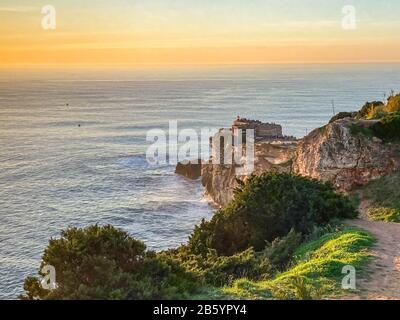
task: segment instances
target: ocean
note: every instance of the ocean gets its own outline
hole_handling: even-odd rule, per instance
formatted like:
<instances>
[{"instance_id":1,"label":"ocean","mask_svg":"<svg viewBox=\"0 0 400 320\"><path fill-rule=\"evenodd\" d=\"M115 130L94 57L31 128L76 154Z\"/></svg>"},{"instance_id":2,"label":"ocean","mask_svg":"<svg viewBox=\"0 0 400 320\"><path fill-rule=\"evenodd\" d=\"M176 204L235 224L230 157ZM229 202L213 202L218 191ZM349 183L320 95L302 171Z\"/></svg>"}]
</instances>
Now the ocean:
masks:
<instances>
[{"instance_id":1,"label":"ocean","mask_svg":"<svg viewBox=\"0 0 400 320\"><path fill-rule=\"evenodd\" d=\"M382 100L393 90L400 91L400 64L352 64L323 65L167 66L135 67L47 69L0 69L0 299L14 299L22 292L24 277L37 274L42 252L50 238L59 236L61 230L71 226L83 227L93 224L112 224L126 230L133 236L144 241L150 249L160 250L177 246L185 241L195 225L203 218L210 219L214 210L203 197L203 190L199 181L190 181L174 174L174 166L166 164L151 166L144 155L151 142L146 141L146 133L152 129L168 129L169 120L177 120L179 130L228 127L237 115L244 117L282 124L285 134L303 137L307 132L326 123L335 112L359 110L365 101Z\"/></svg>"}]
</instances>

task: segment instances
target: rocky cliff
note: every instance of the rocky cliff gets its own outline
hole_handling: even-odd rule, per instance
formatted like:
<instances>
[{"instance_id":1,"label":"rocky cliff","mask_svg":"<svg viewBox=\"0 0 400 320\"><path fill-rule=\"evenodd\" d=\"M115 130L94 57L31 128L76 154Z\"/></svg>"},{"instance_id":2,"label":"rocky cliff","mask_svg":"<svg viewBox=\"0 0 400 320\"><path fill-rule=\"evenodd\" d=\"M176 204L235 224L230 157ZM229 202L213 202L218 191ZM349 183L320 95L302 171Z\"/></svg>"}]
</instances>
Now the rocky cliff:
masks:
<instances>
[{"instance_id":1,"label":"rocky cliff","mask_svg":"<svg viewBox=\"0 0 400 320\"><path fill-rule=\"evenodd\" d=\"M294 157L297 145L297 141L290 141L286 142L278 141L272 141L268 142L264 141L255 143L255 155L254 174L259 174L264 171L285 172L291 172L292 168L292 160ZM202 183L205 189L205 193L214 202L218 205L224 206L233 198L234 190L238 185L237 179L244 180L247 178L236 176L235 168L231 166L211 164L205 164L202 168Z\"/></svg>"},{"instance_id":2,"label":"rocky cliff","mask_svg":"<svg viewBox=\"0 0 400 320\"><path fill-rule=\"evenodd\" d=\"M264 171L291 172L325 181L331 181L339 191L348 191L399 168L400 167L399 146L395 144L385 144L379 139L352 132L352 126L368 126L370 122L348 118L343 118L332 122L325 126L315 130L298 142L294 141L285 142L281 141L257 142L255 146L255 174L259 174ZM202 166L202 181L207 195L217 204L223 206L227 204L233 196L234 190L238 184L234 168L230 166L207 164ZM241 177L242 181L247 178Z\"/></svg>"},{"instance_id":3,"label":"rocky cliff","mask_svg":"<svg viewBox=\"0 0 400 320\"><path fill-rule=\"evenodd\" d=\"M293 161L293 171L302 175L333 183L338 190L343 191L349 191L358 186L364 185L370 181L399 168L399 160L398 145L392 144L385 144L379 139L367 136L360 133L356 134L351 130L352 126L359 126L364 127L376 122L373 121L358 121L351 118L344 118L329 124L324 127L314 130L300 142L296 151Z\"/></svg>"}]
</instances>

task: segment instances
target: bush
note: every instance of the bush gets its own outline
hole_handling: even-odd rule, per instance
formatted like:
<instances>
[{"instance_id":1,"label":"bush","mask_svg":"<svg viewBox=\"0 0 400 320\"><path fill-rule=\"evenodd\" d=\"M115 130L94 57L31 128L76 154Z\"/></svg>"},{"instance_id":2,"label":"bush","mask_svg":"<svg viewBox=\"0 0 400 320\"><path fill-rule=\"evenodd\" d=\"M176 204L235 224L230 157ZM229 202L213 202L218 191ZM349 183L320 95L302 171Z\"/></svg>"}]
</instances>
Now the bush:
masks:
<instances>
[{"instance_id":1,"label":"bush","mask_svg":"<svg viewBox=\"0 0 400 320\"><path fill-rule=\"evenodd\" d=\"M289 234L281 239L277 238L270 244L265 248L263 252L264 256L268 259L273 267L281 270L285 268L291 259L293 254L298 246L301 244L302 238L301 233L296 233L293 228L289 233Z\"/></svg>"},{"instance_id":2,"label":"bush","mask_svg":"<svg viewBox=\"0 0 400 320\"><path fill-rule=\"evenodd\" d=\"M258 254L251 248L231 256L218 256L215 250L210 250L205 256L192 254L187 246L183 246L175 250L170 250L159 255L165 255L174 260L192 274L196 274L197 278L202 280L202 283L206 285L219 286L227 284L236 279L244 277L255 280L264 279L268 278L271 274L272 267L269 261L265 256Z\"/></svg>"},{"instance_id":3,"label":"bush","mask_svg":"<svg viewBox=\"0 0 400 320\"><path fill-rule=\"evenodd\" d=\"M377 123L372 126L371 129L373 131L374 135L383 140L388 141L399 141L400 139L400 112L396 112L388 115L383 118Z\"/></svg>"},{"instance_id":4,"label":"bush","mask_svg":"<svg viewBox=\"0 0 400 320\"><path fill-rule=\"evenodd\" d=\"M364 136L368 138L370 138L374 137L374 132L370 129L358 124L352 124L349 129L350 129L350 133L353 135L359 135Z\"/></svg>"},{"instance_id":5,"label":"bush","mask_svg":"<svg viewBox=\"0 0 400 320\"><path fill-rule=\"evenodd\" d=\"M143 243L131 237L125 232L111 226L99 226L95 225L84 229L72 228L62 232L60 239L51 239L48 246L45 250L42 258L41 269L45 265L53 265L56 271L57 288L51 291L42 289L38 278L28 277L25 281L24 288L27 293L20 298L25 299L167 299L184 297L187 292L195 290L195 278L178 265L172 260L158 257L155 253L148 251ZM40 271L40 276L45 276Z\"/></svg>"},{"instance_id":6,"label":"bush","mask_svg":"<svg viewBox=\"0 0 400 320\"><path fill-rule=\"evenodd\" d=\"M373 102L367 102L361 109L357 114L356 117L358 119L375 119L380 117L385 114L384 109L385 106L383 102L379 101L375 101Z\"/></svg>"},{"instance_id":7,"label":"bush","mask_svg":"<svg viewBox=\"0 0 400 320\"><path fill-rule=\"evenodd\" d=\"M271 266L269 260L263 257L258 257L252 248L250 248L242 252L229 257L223 256L217 256L216 253L212 254L208 257L208 267L205 272L206 282L215 286L219 286L231 283L233 280L245 277L254 280L267 279L271 274Z\"/></svg>"},{"instance_id":8,"label":"bush","mask_svg":"<svg viewBox=\"0 0 400 320\"><path fill-rule=\"evenodd\" d=\"M399 189L400 181L400 171L395 171L378 179L370 181L369 183L362 188L363 195L370 200L375 204L385 207L391 207L400 209L400 187Z\"/></svg>"},{"instance_id":9,"label":"bush","mask_svg":"<svg viewBox=\"0 0 400 320\"><path fill-rule=\"evenodd\" d=\"M399 112L400 110L400 94L396 94L398 95L394 95L388 98L388 100L387 104L385 108L385 111L389 113L395 112Z\"/></svg>"},{"instance_id":10,"label":"bush","mask_svg":"<svg viewBox=\"0 0 400 320\"><path fill-rule=\"evenodd\" d=\"M227 207L219 210L209 222L204 221L196 227L189 240L188 245L192 253L206 255L209 249L215 249L219 255L232 255L252 247L257 251L264 249L266 241L270 242L279 237L286 236L292 228L297 232L308 234L316 224L325 224L334 218L351 218L356 216L355 209L347 197L336 193L331 185L307 178L290 174L280 174L267 172L259 176L251 176L247 182L236 190L234 198Z\"/></svg>"}]
</instances>

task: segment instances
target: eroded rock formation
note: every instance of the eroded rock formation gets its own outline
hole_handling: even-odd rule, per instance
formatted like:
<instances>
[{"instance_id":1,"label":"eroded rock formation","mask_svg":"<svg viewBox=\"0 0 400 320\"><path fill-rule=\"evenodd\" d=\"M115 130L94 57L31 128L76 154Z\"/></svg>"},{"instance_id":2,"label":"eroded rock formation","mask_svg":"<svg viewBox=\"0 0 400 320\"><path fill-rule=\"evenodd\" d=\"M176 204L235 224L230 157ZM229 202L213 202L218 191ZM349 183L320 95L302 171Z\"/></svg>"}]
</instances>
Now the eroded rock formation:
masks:
<instances>
[{"instance_id":1,"label":"eroded rock formation","mask_svg":"<svg viewBox=\"0 0 400 320\"><path fill-rule=\"evenodd\" d=\"M344 118L329 124L324 127L314 130L299 143L293 162L293 171L302 175L333 183L338 190L343 191L349 191L357 186L364 185L370 181L399 168L399 161L398 146L391 144L385 144L379 139L366 136L362 134L355 134L351 132L351 125L357 125L368 126L368 122L364 121L362 122L349 118Z\"/></svg>"}]
</instances>

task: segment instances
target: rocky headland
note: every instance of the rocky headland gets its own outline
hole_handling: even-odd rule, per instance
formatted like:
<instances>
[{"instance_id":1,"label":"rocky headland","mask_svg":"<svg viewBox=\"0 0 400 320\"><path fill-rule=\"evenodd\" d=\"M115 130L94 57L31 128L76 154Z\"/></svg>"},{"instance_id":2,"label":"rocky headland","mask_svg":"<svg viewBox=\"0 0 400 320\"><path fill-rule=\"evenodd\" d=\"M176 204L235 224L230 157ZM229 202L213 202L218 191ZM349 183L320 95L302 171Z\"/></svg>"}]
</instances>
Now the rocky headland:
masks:
<instances>
[{"instance_id":1,"label":"rocky headland","mask_svg":"<svg viewBox=\"0 0 400 320\"><path fill-rule=\"evenodd\" d=\"M231 127L232 132L237 127L255 129L254 160L254 169L253 174L258 175L265 171L293 173L332 183L339 192L350 192L355 189L398 169L400 165L400 149L397 143L388 143L374 136L359 133L359 131L366 130L377 123L376 119L370 120L356 118L363 110L359 112L343 113L337 115L326 125L311 132L302 139L283 136L279 125L244 119L236 120ZM234 165L216 164L209 161L203 161L201 168L201 180L205 190L205 194L217 205L224 206L233 198L234 192L240 181L245 181L248 176L237 176ZM192 175L196 172L195 176L198 177L199 167L188 166L184 176ZM177 172L181 171L182 166L178 165Z\"/></svg>"}]
</instances>

